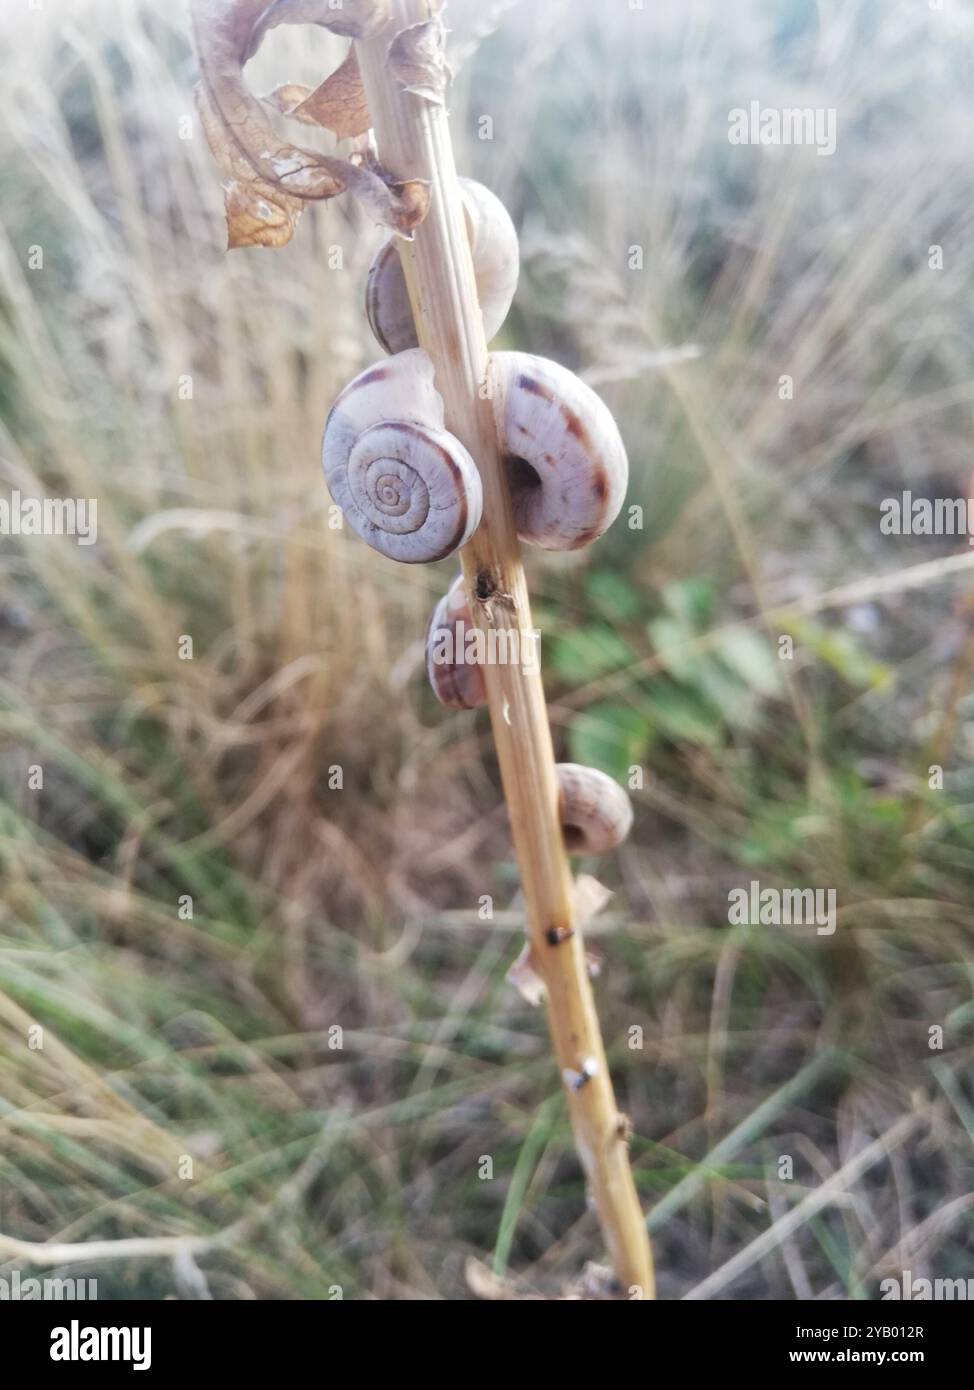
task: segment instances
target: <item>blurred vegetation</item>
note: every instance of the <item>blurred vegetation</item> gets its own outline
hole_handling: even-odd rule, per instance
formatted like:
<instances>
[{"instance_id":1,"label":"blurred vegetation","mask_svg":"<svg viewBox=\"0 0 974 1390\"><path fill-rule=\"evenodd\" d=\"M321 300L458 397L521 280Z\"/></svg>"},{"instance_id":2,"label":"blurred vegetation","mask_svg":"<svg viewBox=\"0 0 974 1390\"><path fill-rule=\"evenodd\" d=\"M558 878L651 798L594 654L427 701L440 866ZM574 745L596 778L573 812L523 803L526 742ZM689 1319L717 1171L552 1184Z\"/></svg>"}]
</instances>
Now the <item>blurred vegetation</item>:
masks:
<instances>
[{"instance_id":1,"label":"blurred vegetation","mask_svg":"<svg viewBox=\"0 0 974 1390\"><path fill-rule=\"evenodd\" d=\"M322 419L339 388L373 357L361 304L365 267L381 236L347 200L309 209L283 251L225 253L220 186L192 113L194 65L181 12L156 0L68 0L4 18L0 143L0 472L5 491L98 498L98 546L58 538L0 539L0 1132L0 1233L28 1241L140 1238L164 1242L148 1254L71 1265L105 1296L462 1298L468 1253L550 1291L599 1251L543 1026L503 980L521 931L511 853L485 716L443 712L424 685L421 636L452 568L398 569L329 525L317 454ZM636 831L614 863L596 866L617 896L591 933L603 961L598 1003L657 1252L661 1296L872 1297L886 1274L970 1276L974 871L973 555L961 539L881 536L878 504L885 495L974 496L970 448L974 384L970 14L860 0L646 8L545 2L508 8L459 72L451 104L459 166L502 196L522 231L523 281L500 343L553 356L585 373L614 409L629 447L641 531L624 523L581 556L529 557L558 752L627 779L640 766ZM836 888L838 931L729 927L727 892L749 882ZM836 108L837 152L729 145L727 111L750 102ZM247 69L254 90L321 78L343 46L317 31L280 29ZM459 42L474 10L487 31L492 7L452 3Z\"/></svg>"}]
</instances>

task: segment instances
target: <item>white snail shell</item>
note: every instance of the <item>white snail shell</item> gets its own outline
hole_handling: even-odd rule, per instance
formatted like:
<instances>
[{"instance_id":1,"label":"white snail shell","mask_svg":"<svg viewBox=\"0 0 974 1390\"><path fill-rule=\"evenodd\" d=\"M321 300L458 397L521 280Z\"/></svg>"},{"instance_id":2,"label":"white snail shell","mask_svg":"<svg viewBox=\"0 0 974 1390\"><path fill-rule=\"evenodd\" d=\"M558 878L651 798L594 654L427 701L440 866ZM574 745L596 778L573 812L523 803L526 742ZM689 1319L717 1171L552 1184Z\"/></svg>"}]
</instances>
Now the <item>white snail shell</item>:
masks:
<instances>
[{"instance_id":1,"label":"white snail shell","mask_svg":"<svg viewBox=\"0 0 974 1390\"><path fill-rule=\"evenodd\" d=\"M410 563L442 559L466 543L480 522L483 492L477 468L465 447L444 428L444 403L435 388L433 363L424 351L413 348L360 373L338 397L326 422L322 447L323 466L328 487L352 529L372 547L391 558Z\"/></svg>"},{"instance_id":2,"label":"white snail shell","mask_svg":"<svg viewBox=\"0 0 974 1390\"><path fill-rule=\"evenodd\" d=\"M494 337L505 320L517 286L519 261L517 233L504 205L489 189L474 180L461 178L459 182L471 247L477 289L487 341ZM417 345L417 337L396 240L390 237L380 248L371 263L366 282L366 312L374 335L387 352L394 354Z\"/></svg>"},{"instance_id":3,"label":"white snail shell","mask_svg":"<svg viewBox=\"0 0 974 1390\"><path fill-rule=\"evenodd\" d=\"M633 818L632 806L626 793L612 778L597 769L574 763L559 763L556 767L559 790L559 812L566 849L572 854L601 854L613 849L625 839L631 829Z\"/></svg>"},{"instance_id":4,"label":"white snail shell","mask_svg":"<svg viewBox=\"0 0 974 1390\"><path fill-rule=\"evenodd\" d=\"M522 539L549 549L566 550L581 548L600 536L617 516L626 495L628 464L625 448L610 410L591 388L567 368L547 359L521 352L495 352L490 357L492 395L500 445L508 458L508 473L517 529Z\"/></svg>"},{"instance_id":5,"label":"white snail shell","mask_svg":"<svg viewBox=\"0 0 974 1390\"><path fill-rule=\"evenodd\" d=\"M454 581L450 588L434 609L426 639L426 660L428 680L440 703L452 708L471 709L487 704L486 685L482 666L474 662L455 659L464 650L457 626L462 623L464 633L474 627L461 573Z\"/></svg>"}]
</instances>

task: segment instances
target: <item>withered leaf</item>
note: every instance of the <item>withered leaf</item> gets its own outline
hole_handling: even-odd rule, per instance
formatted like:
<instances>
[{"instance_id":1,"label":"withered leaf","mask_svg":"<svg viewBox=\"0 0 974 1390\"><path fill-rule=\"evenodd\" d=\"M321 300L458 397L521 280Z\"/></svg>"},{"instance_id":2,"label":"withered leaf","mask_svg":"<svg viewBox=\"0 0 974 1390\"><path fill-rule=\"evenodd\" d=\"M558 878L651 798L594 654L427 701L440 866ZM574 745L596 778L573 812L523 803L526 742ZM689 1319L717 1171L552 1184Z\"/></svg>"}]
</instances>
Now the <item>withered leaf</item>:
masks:
<instances>
[{"instance_id":1,"label":"withered leaf","mask_svg":"<svg viewBox=\"0 0 974 1390\"><path fill-rule=\"evenodd\" d=\"M397 183L385 178L379 170L295 146L278 135L263 104L250 93L243 80L242 68L266 30L281 22L315 22L347 31L350 24L359 32L370 32L380 8L385 22L385 0L346 0L341 12L329 8L326 0L279 0L268 7L266 0L192 0L192 21L201 74L197 97L204 133L217 164L230 181L227 200L228 246L283 245L289 238L305 201L330 198L348 189L360 199L375 220L408 237L425 215L429 202L429 186L418 180Z\"/></svg>"},{"instance_id":2,"label":"withered leaf","mask_svg":"<svg viewBox=\"0 0 974 1390\"><path fill-rule=\"evenodd\" d=\"M613 895L612 891L591 875L580 873L573 883L572 896L575 922L580 928L602 911Z\"/></svg>"},{"instance_id":3,"label":"withered leaf","mask_svg":"<svg viewBox=\"0 0 974 1390\"><path fill-rule=\"evenodd\" d=\"M475 1297L487 1301L538 1301L540 1296L532 1292L519 1293L513 1280L498 1275L486 1265L472 1256L468 1256L463 1270L468 1287Z\"/></svg>"},{"instance_id":4,"label":"withered leaf","mask_svg":"<svg viewBox=\"0 0 974 1390\"><path fill-rule=\"evenodd\" d=\"M547 1297L529 1284L526 1279L499 1275L486 1265L472 1256L468 1256L463 1267L467 1285L474 1297L486 1301L601 1301L620 1298L621 1292L618 1281L610 1268L589 1261L580 1275L563 1277L558 1287L552 1286Z\"/></svg>"},{"instance_id":5,"label":"withered leaf","mask_svg":"<svg viewBox=\"0 0 974 1390\"><path fill-rule=\"evenodd\" d=\"M226 186L225 197L229 249L248 246L279 247L289 242L303 206L301 202L254 183L244 184L232 179Z\"/></svg>"},{"instance_id":6,"label":"withered leaf","mask_svg":"<svg viewBox=\"0 0 974 1390\"><path fill-rule=\"evenodd\" d=\"M412 239L414 229L422 222L428 211L431 197L430 185L426 180L414 179L399 182L386 180L370 169L348 164L347 185L375 220L391 227L408 240ZM394 210L395 216L389 211L390 207Z\"/></svg>"},{"instance_id":7,"label":"withered leaf","mask_svg":"<svg viewBox=\"0 0 974 1390\"><path fill-rule=\"evenodd\" d=\"M428 20L408 27L399 32L390 45L387 64L395 80L405 89L433 103L443 105L451 73L445 57L445 29L441 19L435 16Z\"/></svg>"},{"instance_id":8,"label":"withered leaf","mask_svg":"<svg viewBox=\"0 0 974 1390\"><path fill-rule=\"evenodd\" d=\"M284 115L298 119L306 119L296 115L297 108L311 95L314 89L304 84L296 83L286 83L280 85L262 97L262 101L273 109Z\"/></svg>"},{"instance_id":9,"label":"withered leaf","mask_svg":"<svg viewBox=\"0 0 974 1390\"><path fill-rule=\"evenodd\" d=\"M283 114L309 124L327 127L341 140L366 133L372 124L355 50L351 49L344 62L314 90L297 83L281 85L263 99Z\"/></svg>"},{"instance_id":10,"label":"withered leaf","mask_svg":"<svg viewBox=\"0 0 974 1390\"><path fill-rule=\"evenodd\" d=\"M531 1007L539 1007L545 996L546 987L536 963L536 958L531 943L526 941L517 958L509 968L505 978Z\"/></svg>"},{"instance_id":11,"label":"withered leaf","mask_svg":"<svg viewBox=\"0 0 974 1390\"><path fill-rule=\"evenodd\" d=\"M276 185L261 179L250 162L236 146L225 139L220 116L213 105L206 88L201 83L197 88L197 104L204 135L220 169L228 178L225 188L225 205L229 250L253 245L266 246L281 246L289 240L304 204L301 200L286 193Z\"/></svg>"}]
</instances>

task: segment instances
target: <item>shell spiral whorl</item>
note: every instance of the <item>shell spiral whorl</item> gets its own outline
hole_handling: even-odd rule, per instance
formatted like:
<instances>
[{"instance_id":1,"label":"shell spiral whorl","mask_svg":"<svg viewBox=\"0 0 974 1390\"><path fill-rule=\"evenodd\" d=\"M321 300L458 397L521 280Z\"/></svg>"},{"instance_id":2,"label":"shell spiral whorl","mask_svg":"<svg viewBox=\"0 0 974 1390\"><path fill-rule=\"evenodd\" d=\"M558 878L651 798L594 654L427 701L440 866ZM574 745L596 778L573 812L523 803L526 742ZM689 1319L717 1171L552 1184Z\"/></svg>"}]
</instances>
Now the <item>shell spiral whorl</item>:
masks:
<instances>
[{"instance_id":1,"label":"shell spiral whorl","mask_svg":"<svg viewBox=\"0 0 974 1390\"><path fill-rule=\"evenodd\" d=\"M466 543L481 520L482 488L476 465L462 443L443 428L443 403L434 385L432 363L425 352L413 348L359 374L339 396L327 419L322 446L323 466L329 489L352 529L372 547L391 558L412 564L442 559Z\"/></svg>"}]
</instances>

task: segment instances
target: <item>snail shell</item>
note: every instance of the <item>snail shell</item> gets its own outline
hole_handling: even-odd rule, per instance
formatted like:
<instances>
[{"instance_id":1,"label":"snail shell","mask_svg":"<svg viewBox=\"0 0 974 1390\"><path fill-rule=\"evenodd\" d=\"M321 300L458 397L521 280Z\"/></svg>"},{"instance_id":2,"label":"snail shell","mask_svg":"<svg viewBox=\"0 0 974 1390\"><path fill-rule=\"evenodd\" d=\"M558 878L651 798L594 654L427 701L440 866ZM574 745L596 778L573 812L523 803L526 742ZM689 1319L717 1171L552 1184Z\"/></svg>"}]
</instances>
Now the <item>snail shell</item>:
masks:
<instances>
[{"instance_id":1,"label":"snail shell","mask_svg":"<svg viewBox=\"0 0 974 1390\"><path fill-rule=\"evenodd\" d=\"M560 763L555 766L559 787L559 812L566 849L573 854L599 854L614 849L626 838L632 826L633 814L631 802L621 786L600 770L573 763Z\"/></svg>"},{"instance_id":2,"label":"snail shell","mask_svg":"<svg viewBox=\"0 0 974 1390\"><path fill-rule=\"evenodd\" d=\"M591 388L568 369L548 359L519 352L491 353L491 388L499 441L508 458L508 474L517 528L522 539L551 550L579 549L600 536L620 513L629 477L626 451L610 410Z\"/></svg>"},{"instance_id":3,"label":"snail shell","mask_svg":"<svg viewBox=\"0 0 974 1390\"><path fill-rule=\"evenodd\" d=\"M507 210L498 198L482 184L470 179L459 179L474 267L476 284L487 341L494 337L505 320L516 289L519 269L519 258L517 234ZM380 248L371 263L366 282L366 312L374 335L385 350L392 354L417 346L417 337L396 238L390 238Z\"/></svg>"},{"instance_id":4,"label":"snail shell","mask_svg":"<svg viewBox=\"0 0 974 1390\"><path fill-rule=\"evenodd\" d=\"M462 623L464 632L474 627L461 573L434 610L427 633L426 644L426 660L429 682L438 700L449 708L472 709L488 703L483 667L476 662L455 659L463 650L458 625Z\"/></svg>"},{"instance_id":5,"label":"snail shell","mask_svg":"<svg viewBox=\"0 0 974 1390\"><path fill-rule=\"evenodd\" d=\"M424 351L413 348L362 372L341 392L328 417L323 435L322 458L327 485L352 529L372 547L391 558L409 563L441 559L465 544L479 523L482 509L482 490L478 470L466 448L444 428L444 403L435 388L433 363Z\"/></svg>"},{"instance_id":6,"label":"snail shell","mask_svg":"<svg viewBox=\"0 0 974 1390\"><path fill-rule=\"evenodd\" d=\"M622 437L608 407L584 381L561 364L523 352L498 352L490 354L493 402L500 445L507 454L507 469L519 537L549 550L576 550L596 539L619 515L629 478L629 466Z\"/></svg>"}]
</instances>

